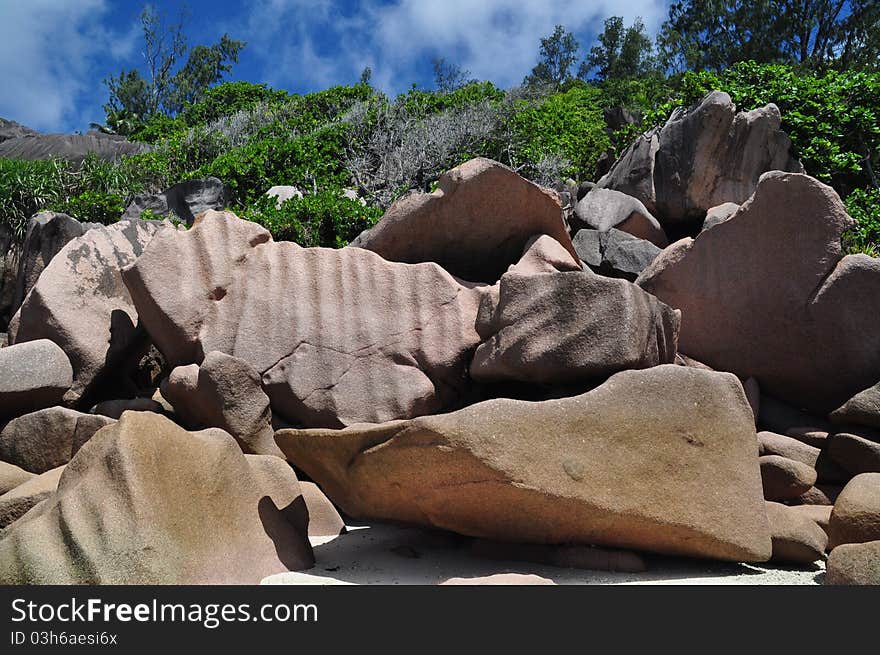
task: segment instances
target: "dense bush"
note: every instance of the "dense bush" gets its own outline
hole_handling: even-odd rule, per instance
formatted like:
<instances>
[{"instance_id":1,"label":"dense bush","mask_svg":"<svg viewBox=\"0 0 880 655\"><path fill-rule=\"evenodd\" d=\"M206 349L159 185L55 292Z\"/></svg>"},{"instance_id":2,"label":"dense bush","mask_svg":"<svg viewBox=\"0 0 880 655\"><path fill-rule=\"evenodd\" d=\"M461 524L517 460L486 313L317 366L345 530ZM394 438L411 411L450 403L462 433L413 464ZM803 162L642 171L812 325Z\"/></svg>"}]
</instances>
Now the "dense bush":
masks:
<instances>
[{"instance_id":1,"label":"dense bush","mask_svg":"<svg viewBox=\"0 0 880 655\"><path fill-rule=\"evenodd\" d=\"M287 200L278 207L276 198L263 196L257 199L243 212L243 217L261 224L272 233L274 240L293 241L304 247L317 246L336 248L344 247L364 230L372 226L381 216L381 209L363 206L359 201L350 199L332 191L324 191L316 194Z\"/></svg>"},{"instance_id":2,"label":"dense bush","mask_svg":"<svg viewBox=\"0 0 880 655\"><path fill-rule=\"evenodd\" d=\"M475 156L500 160L530 179L549 185L569 176L579 181L592 177L597 158L611 148L622 150L639 132L664 122L676 105L693 103L714 87L728 92L742 110L775 102L782 110L783 124L808 172L836 187L860 226L845 237L848 250L871 252L880 241L876 172L880 164L880 73L805 72L791 66L741 63L720 73L690 72L669 78L656 73L589 84L572 79L558 89L533 85L503 91L488 82L472 82L448 91L411 90L389 99L366 84L339 86L301 96L243 82L219 84L174 117L157 115L139 127L135 137L152 145L149 151L111 163L90 158L78 167L62 161L28 162L0 160L0 219L22 237L29 217L41 209L60 209L82 220L113 222L135 194L161 191L185 179L216 176L232 188L232 209L269 227L278 238L290 238L304 245L341 246L371 223L393 200L414 189L432 191L441 173ZM602 110L622 106L643 122L610 135ZM308 195L278 208L263 195L273 185L296 185ZM341 188L354 186L369 201L369 209L340 197Z\"/></svg>"},{"instance_id":3,"label":"dense bush","mask_svg":"<svg viewBox=\"0 0 880 655\"><path fill-rule=\"evenodd\" d=\"M602 105L602 93L599 89L584 85L577 85L564 92L551 95L538 104L518 100L517 111L512 115L513 129L512 163L519 169L523 163L533 177L537 172L537 164L555 155L568 163L558 171L558 175L579 178L591 175L599 156L612 145L607 134Z\"/></svg>"},{"instance_id":4,"label":"dense bush","mask_svg":"<svg viewBox=\"0 0 880 655\"><path fill-rule=\"evenodd\" d=\"M853 192L845 199L848 212L857 222L857 226L844 235L844 246L847 252L852 253L861 252L875 257L880 256L880 189L873 188L869 189L860 189Z\"/></svg>"}]
</instances>

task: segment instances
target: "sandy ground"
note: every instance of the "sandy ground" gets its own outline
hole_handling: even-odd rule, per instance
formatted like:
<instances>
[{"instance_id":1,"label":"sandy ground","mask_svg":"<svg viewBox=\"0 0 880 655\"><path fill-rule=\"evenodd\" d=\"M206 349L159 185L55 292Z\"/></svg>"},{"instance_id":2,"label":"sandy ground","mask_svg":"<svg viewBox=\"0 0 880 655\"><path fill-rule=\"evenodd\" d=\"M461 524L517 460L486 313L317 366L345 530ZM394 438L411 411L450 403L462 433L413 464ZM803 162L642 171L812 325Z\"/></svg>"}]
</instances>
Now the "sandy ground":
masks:
<instances>
[{"instance_id":1,"label":"sandy ground","mask_svg":"<svg viewBox=\"0 0 880 655\"><path fill-rule=\"evenodd\" d=\"M263 580L263 584L312 585L363 584L433 585L455 578L471 579L507 573L531 575L530 583L583 584L763 585L769 584L798 585L821 584L825 567L820 563L805 567L727 563L645 555L648 570L639 574L564 568L516 561L507 562L481 558L470 552L467 540L450 535L411 528L378 524L350 526L348 533L335 537L312 538L317 565L308 571L277 574ZM503 577L500 582L520 581L516 578Z\"/></svg>"}]
</instances>

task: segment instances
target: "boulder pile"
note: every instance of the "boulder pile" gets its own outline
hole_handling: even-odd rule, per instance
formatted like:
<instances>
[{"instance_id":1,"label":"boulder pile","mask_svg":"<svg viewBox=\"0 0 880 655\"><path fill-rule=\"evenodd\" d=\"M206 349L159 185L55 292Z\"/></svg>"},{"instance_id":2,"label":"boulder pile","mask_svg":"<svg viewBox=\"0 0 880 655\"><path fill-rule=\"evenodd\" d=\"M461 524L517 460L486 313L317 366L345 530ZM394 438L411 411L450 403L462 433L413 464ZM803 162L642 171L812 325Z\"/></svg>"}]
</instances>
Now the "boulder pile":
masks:
<instances>
[{"instance_id":1,"label":"boulder pile","mask_svg":"<svg viewBox=\"0 0 880 655\"><path fill-rule=\"evenodd\" d=\"M137 199L129 215L110 227L85 225L58 213L33 218L21 262L4 267L0 287L12 315L0 359L0 584L256 583L267 576L314 566L311 538L331 539L345 532L345 518L400 523L451 532L472 543L471 556L501 551L542 562L615 562L645 568L641 553L796 567L827 567L826 583L880 584L880 327L880 260L841 251L841 235L854 224L834 190L805 174L792 155L775 106L738 114L728 96L717 92L638 139L599 182L567 209L557 192L536 185L495 161L476 158L444 174L435 192L410 194L392 205L377 224L343 249L302 248L222 209L226 196L220 180L175 187L161 197ZM175 213L190 226L138 219L143 208Z\"/></svg>"}]
</instances>

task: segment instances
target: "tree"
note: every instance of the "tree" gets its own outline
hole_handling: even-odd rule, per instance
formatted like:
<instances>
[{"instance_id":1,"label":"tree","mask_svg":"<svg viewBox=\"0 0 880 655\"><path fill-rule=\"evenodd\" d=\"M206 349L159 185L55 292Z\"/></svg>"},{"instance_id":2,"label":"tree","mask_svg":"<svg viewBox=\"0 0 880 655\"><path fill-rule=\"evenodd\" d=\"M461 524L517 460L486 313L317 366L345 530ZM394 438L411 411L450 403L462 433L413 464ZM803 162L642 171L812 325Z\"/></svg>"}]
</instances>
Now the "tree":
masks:
<instances>
[{"instance_id":1,"label":"tree","mask_svg":"<svg viewBox=\"0 0 880 655\"><path fill-rule=\"evenodd\" d=\"M372 77L372 71L371 67L367 66L362 71L360 77L360 84L369 85L370 81Z\"/></svg>"},{"instance_id":2,"label":"tree","mask_svg":"<svg viewBox=\"0 0 880 655\"><path fill-rule=\"evenodd\" d=\"M582 63L578 76L584 79L591 70L596 70L596 78L600 80L625 78L645 74L652 66L652 42L641 19L637 18L629 28L624 28L623 17L614 16L605 20L603 32L598 37L598 44L592 48L586 61Z\"/></svg>"},{"instance_id":3,"label":"tree","mask_svg":"<svg viewBox=\"0 0 880 655\"><path fill-rule=\"evenodd\" d=\"M658 46L665 66L672 69L721 70L739 61L752 60L761 63L795 63L817 68L828 66L875 68L880 50L880 8L875 0L683 0L670 5L668 17L658 37Z\"/></svg>"},{"instance_id":4,"label":"tree","mask_svg":"<svg viewBox=\"0 0 880 655\"><path fill-rule=\"evenodd\" d=\"M445 58L435 58L432 62L435 83L437 90L443 93L450 93L466 85L470 82L470 71L462 69L459 65L447 62Z\"/></svg>"},{"instance_id":5,"label":"tree","mask_svg":"<svg viewBox=\"0 0 880 655\"><path fill-rule=\"evenodd\" d=\"M524 85L548 84L558 89L566 82L572 80L571 69L578 58L579 44L573 33L568 32L562 25L556 25L554 31L550 36L541 38L539 61L524 81Z\"/></svg>"},{"instance_id":6,"label":"tree","mask_svg":"<svg viewBox=\"0 0 880 655\"><path fill-rule=\"evenodd\" d=\"M175 69L188 50L183 32L184 15L175 25L168 25L153 6L147 5L142 12L141 20L144 37L143 55L146 77L137 69L125 71L104 81L109 91L108 103L104 107L109 127L113 118L123 113L128 119L120 125L129 125L132 120L143 121L157 114L174 115L181 111L186 104L196 102L206 90L230 71L245 43L235 40L224 34L218 43L210 46L198 45L192 49L183 65Z\"/></svg>"}]
</instances>

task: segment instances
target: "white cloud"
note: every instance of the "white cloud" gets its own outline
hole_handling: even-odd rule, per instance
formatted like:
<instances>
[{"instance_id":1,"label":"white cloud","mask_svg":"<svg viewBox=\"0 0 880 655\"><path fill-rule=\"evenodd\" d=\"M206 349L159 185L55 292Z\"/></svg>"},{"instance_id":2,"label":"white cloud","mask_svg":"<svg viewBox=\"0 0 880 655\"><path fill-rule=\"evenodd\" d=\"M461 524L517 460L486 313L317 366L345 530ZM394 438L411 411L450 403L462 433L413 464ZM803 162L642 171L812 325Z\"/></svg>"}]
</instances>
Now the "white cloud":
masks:
<instances>
[{"instance_id":1,"label":"white cloud","mask_svg":"<svg viewBox=\"0 0 880 655\"><path fill-rule=\"evenodd\" d=\"M0 0L0 79L2 86L0 97L0 116L15 120L42 131L63 131L86 128L89 121L102 118L101 103L106 93L100 81L107 71L97 68L95 63L126 59L131 54L139 34L135 26L121 34L110 31L102 23L108 10L108 2L104 0Z\"/></svg>"},{"instance_id":2,"label":"white cloud","mask_svg":"<svg viewBox=\"0 0 880 655\"><path fill-rule=\"evenodd\" d=\"M585 54L606 17L621 14L628 24L639 15L653 34L666 16L666 0L632 0L626 4L611 0L413 0L399 0L390 4L379 0L364 0L350 15L343 12L349 3L297 0L262 0L251 5L248 40L254 54L264 60L269 84L314 88L354 81L365 66L372 67L374 84L393 93L404 89L421 76L433 56L442 56L468 70L476 78L492 80L503 87L519 83L537 60L540 37L551 33L558 23L577 34Z\"/></svg>"}]
</instances>

